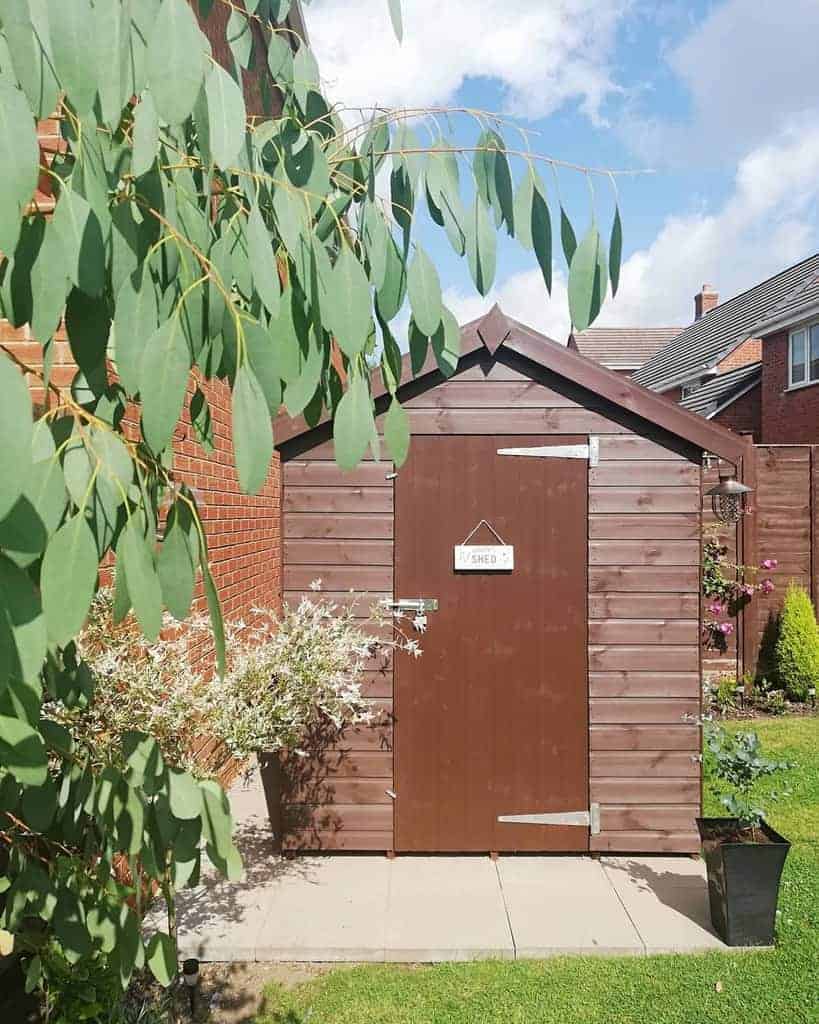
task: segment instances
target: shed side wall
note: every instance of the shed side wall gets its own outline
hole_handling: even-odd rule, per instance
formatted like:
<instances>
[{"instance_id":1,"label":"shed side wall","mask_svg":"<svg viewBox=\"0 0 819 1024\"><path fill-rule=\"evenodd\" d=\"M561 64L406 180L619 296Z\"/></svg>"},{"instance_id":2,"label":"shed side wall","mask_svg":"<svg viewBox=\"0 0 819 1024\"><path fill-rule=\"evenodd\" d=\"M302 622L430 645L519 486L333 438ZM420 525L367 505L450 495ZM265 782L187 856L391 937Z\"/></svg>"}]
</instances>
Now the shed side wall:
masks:
<instances>
[{"instance_id":1,"label":"shed side wall","mask_svg":"<svg viewBox=\"0 0 819 1024\"><path fill-rule=\"evenodd\" d=\"M590 840L593 851L692 851L698 848L694 819L700 808L698 727L685 719L699 713L699 594L700 466L690 451L673 450L669 441L651 437L594 397L501 351L499 362L487 359L405 400L414 434L592 434L600 437L600 463L589 470L589 575L590 799L601 804L602 832ZM321 577L324 590L344 599L346 591L367 592L362 604L392 594L393 487L386 477L392 466L367 462L352 474L343 474L332 462L332 444L326 441L290 457L284 464L284 597L292 603L308 590L311 579ZM392 801L383 791L391 787L391 728L381 724L344 740L350 752L338 774L324 772L323 804L291 803L284 816L293 825L284 845L303 848L392 849ZM392 669L366 680L373 698L389 711L392 697ZM356 789L347 781L349 774L361 780Z\"/></svg>"}]
</instances>

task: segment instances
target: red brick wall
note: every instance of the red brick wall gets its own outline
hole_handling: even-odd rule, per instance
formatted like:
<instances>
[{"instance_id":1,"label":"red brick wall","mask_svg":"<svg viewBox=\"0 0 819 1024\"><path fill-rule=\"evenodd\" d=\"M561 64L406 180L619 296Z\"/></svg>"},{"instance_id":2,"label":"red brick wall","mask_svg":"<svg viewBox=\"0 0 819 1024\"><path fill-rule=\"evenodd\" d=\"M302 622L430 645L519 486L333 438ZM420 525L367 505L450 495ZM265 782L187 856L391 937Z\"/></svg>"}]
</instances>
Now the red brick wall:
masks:
<instances>
[{"instance_id":1,"label":"red brick wall","mask_svg":"<svg viewBox=\"0 0 819 1024\"><path fill-rule=\"evenodd\" d=\"M716 366L720 374L736 368L760 361L762 354L762 339L749 338L736 348Z\"/></svg>"},{"instance_id":2,"label":"red brick wall","mask_svg":"<svg viewBox=\"0 0 819 1024\"><path fill-rule=\"evenodd\" d=\"M761 385L756 385L712 419L713 421L738 433L746 432L753 435L754 441L759 442L761 438Z\"/></svg>"},{"instance_id":3,"label":"red brick wall","mask_svg":"<svg viewBox=\"0 0 819 1024\"><path fill-rule=\"evenodd\" d=\"M788 369L788 330L765 337L763 347L762 397L762 417L761 440L765 444L819 443L819 383L787 391Z\"/></svg>"}]
</instances>

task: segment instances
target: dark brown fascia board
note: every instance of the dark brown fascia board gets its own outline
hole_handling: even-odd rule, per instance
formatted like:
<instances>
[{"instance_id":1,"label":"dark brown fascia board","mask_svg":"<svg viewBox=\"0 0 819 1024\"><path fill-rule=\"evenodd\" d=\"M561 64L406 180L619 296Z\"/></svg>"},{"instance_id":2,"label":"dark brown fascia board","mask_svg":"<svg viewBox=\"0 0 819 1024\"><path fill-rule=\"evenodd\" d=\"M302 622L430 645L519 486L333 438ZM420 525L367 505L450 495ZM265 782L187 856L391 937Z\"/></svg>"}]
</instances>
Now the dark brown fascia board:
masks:
<instances>
[{"instance_id":1,"label":"dark brown fascia board","mask_svg":"<svg viewBox=\"0 0 819 1024\"><path fill-rule=\"evenodd\" d=\"M736 464L747 451L748 442L727 429L708 422L656 393L621 376L591 360L514 321L510 321L511 329L503 348L513 351L593 392L636 415L703 449Z\"/></svg>"},{"instance_id":2,"label":"dark brown fascia board","mask_svg":"<svg viewBox=\"0 0 819 1024\"><path fill-rule=\"evenodd\" d=\"M659 394L633 382L547 337L506 316L496 304L486 315L463 326L461 337L461 357L485 347L493 356L501 346L544 368L557 374L706 451L738 466L749 447L749 441L728 430L680 407ZM282 412L273 424L277 445L328 422L330 416L325 413L316 425L309 427L301 416L291 419ZM417 380L437 371L437 362L430 352L419 373L413 375L409 355L403 357L401 385ZM373 397L378 398L389 392L379 371L375 371L372 382Z\"/></svg>"}]
</instances>

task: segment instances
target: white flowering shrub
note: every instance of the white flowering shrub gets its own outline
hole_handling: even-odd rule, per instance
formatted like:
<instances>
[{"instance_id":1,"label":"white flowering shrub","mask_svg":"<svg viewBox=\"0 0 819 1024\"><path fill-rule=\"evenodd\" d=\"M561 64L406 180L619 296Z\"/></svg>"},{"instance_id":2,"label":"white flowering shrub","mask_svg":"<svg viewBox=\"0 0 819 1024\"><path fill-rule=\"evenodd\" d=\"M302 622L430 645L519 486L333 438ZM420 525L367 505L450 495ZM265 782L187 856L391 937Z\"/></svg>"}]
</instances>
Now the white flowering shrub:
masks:
<instances>
[{"instance_id":1,"label":"white flowering shrub","mask_svg":"<svg viewBox=\"0 0 819 1024\"><path fill-rule=\"evenodd\" d=\"M166 763L206 777L209 770L195 758L197 744L205 735L221 740L236 759L245 760L256 753L298 749L308 735L371 721L369 706L361 690L367 661L396 648L420 656L419 642L406 636L399 627L399 618L375 606L367 619L355 619L353 607L340 607L317 594L279 616L267 609L254 609L254 625L239 620L226 624L226 678L209 677L197 668L196 647L210 636L210 624L204 616L190 617L183 630L168 616L158 639L148 643L131 616L115 624L113 590L105 587L95 595L89 619L78 640L78 654L90 671L86 690L70 708L59 702L46 703L43 714L67 728L75 744L97 769L121 755L123 734L136 730L154 738Z\"/></svg>"},{"instance_id":2,"label":"white flowering shrub","mask_svg":"<svg viewBox=\"0 0 819 1024\"><path fill-rule=\"evenodd\" d=\"M118 624L114 622L112 588L105 587L96 592L87 623L77 640L78 654L90 671L87 690L70 708L58 701L44 705L43 715L67 727L76 745L91 758L91 767L101 767L122 755L122 735L133 730L149 735L157 742L165 762L203 776L203 772L193 756L194 741L212 729L216 685L194 667L196 642L210 635L210 624L203 618L191 618L184 633L167 614L158 640L147 642L131 614Z\"/></svg>"},{"instance_id":3,"label":"white flowering shrub","mask_svg":"<svg viewBox=\"0 0 819 1024\"><path fill-rule=\"evenodd\" d=\"M251 631L243 644L228 647L229 670L222 686L216 718L216 731L236 757L244 759L257 752L274 752L285 748L298 753L307 736L323 730L328 732L372 720L369 705L361 690L366 663L391 649L405 650L416 656L421 654L417 641L408 638L397 625L397 620L377 606L371 609L368 620L355 619L352 606L343 607L318 596L308 599L259 628ZM372 635L375 626L381 635Z\"/></svg>"}]
</instances>

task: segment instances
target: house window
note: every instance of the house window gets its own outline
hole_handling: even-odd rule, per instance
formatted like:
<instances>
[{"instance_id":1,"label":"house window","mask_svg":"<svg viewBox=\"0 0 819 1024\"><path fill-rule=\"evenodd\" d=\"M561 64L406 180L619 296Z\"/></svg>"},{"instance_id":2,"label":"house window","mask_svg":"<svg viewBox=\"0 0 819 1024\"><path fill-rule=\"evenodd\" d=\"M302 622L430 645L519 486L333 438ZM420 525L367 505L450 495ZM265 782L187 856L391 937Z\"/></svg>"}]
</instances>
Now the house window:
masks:
<instances>
[{"instance_id":1,"label":"house window","mask_svg":"<svg viewBox=\"0 0 819 1024\"><path fill-rule=\"evenodd\" d=\"M789 386L796 386L819 381L819 323L804 327L791 331L789 341Z\"/></svg>"}]
</instances>

